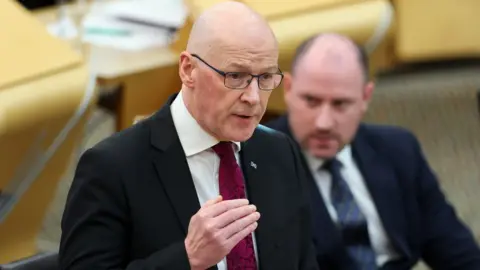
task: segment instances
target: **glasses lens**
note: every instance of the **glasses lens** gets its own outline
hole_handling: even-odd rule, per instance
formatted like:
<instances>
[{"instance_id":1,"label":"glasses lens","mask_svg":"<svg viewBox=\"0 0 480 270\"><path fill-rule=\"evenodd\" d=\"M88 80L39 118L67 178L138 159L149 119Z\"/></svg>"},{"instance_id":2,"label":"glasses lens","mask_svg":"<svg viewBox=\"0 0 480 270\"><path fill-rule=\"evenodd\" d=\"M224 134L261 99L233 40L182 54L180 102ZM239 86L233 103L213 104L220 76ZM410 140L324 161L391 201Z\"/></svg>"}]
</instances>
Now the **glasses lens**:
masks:
<instances>
[{"instance_id":1,"label":"glasses lens","mask_svg":"<svg viewBox=\"0 0 480 270\"><path fill-rule=\"evenodd\" d=\"M280 74L272 73L266 73L268 74L263 74L259 79L259 88L265 90L272 90L276 88L280 83L282 79L282 77Z\"/></svg>"}]
</instances>

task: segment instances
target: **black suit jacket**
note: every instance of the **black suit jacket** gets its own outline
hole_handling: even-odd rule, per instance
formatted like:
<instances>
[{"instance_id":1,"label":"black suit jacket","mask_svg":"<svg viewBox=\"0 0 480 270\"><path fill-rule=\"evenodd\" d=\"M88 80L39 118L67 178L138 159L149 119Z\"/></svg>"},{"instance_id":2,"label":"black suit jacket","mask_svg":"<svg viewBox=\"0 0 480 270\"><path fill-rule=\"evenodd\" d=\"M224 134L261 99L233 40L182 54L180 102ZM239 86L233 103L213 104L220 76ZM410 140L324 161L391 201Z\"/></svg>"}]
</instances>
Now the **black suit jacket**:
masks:
<instances>
[{"instance_id":1,"label":"black suit jacket","mask_svg":"<svg viewBox=\"0 0 480 270\"><path fill-rule=\"evenodd\" d=\"M403 257L399 260L385 265L382 269L410 269L422 258L432 269L459 270L480 270L480 251L471 233L458 218L454 210L444 197L436 178L425 159L417 139L410 132L396 127L361 124L352 144L353 155L362 173L380 216L382 222L397 252ZM356 269L343 247L341 238L328 213L317 187L315 186L312 174L309 171L310 197L313 214L314 240L317 250L317 260L321 268L332 270L338 269L345 270ZM265 124L292 137L287 117L284 116ZM306 161L302 158L303 165L309 170Z\"/></svg>"},{"instance_id":2,"label":"black suit jacket","mask_svg":"<svg viewBox=\"0 0 480 270\"><path fill-rule=\"evenodd\" d=\"M138 270L142 269L162 269L175 270L190 269L184 243L190 219L200 208L199 202L187 162L173 123L169 103L152 117L110 137L84 153L79 162L67 201L62 223L62 233L59 257L60 268L65 270L118 269ZM282 133L260 126L249 140L243 143L240 153L248 196L251 203L255 204L261 215L256 233L260 270L272 270L317 269L310 227L311 219L305 193L307 189L302 185L305 174L293 142ZM251 166L252 161L256 166Z\"/></svg>"}]
</instances>

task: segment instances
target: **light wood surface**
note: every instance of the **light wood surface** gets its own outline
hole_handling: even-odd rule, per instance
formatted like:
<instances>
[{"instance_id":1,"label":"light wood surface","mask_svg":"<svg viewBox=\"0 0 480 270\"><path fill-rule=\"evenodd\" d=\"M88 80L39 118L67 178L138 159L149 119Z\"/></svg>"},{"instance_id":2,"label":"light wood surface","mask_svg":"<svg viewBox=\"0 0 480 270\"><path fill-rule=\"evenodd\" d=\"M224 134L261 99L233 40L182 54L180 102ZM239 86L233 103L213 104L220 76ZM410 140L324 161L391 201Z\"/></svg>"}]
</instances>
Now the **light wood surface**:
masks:
<instances>
[{"instance_id":1,"label":"light wood surface","mask_svg":"<svg viewBox=\"0 0 480 270\"><path fill-rule=\"evenodd\" d=\"M88 45L84 44L83 46L88 48L83 50L88 54L83 56L93 63L92 68L99 78L118 81L121 77L165 66L176 62L177 58L175 53L167 47L161 47L138 51L128 51L92 45ZM45 8L34 12L37 19L45 25L52 23L57 19L56 14L56 7L52 8ZM75 7L71 6L69 7L73 9Z\"/></svg>"},{"instance_id":2,"label":"light wood surface","mask_svg":"<svg viewBox=\"0 0 480 270\"><path fill-rule=\"evenodd\" d=\"M476 0L465 0L461 1L455 0L394 0L398 15L398 19L396 53L404 62L410 62L447 59L480 57L480 32L478 28L480 25L480 16L477 15L480 8L480 1Z\"/></svg>"},{"instance_id":3,"label":"light wood surface","mask_svg":"<svg viewBox=\"0 0 480 270\"><path fill-rule=\"evenodd\" d=\"M50 35L42 24L14 0L0 0L0 102L0 192L3 200L0 215L0 265L27 257L38 252L36 245L36 237L41 229L45 213L72 154L84 133L84 127L96 97L94 88L87 88L89 73L80 55L65 42Z\"/></svg>"},{"instance_id":4,"label":"light wood surface","mask_svg":"<svg viewBox=\"0 0 480 270\"><path fill-rule=\"evenodd\" d=\"M322 10L331 9L339 6L352 4L358 2L363 2L358 0L313 0L291 1L284 1L280 2L276 0L264 0L260 1L256 0L243 0L244 3L256 10L263 16L269 20L278 19L284 17L294 16L302 13L309 12L313 10Z\"/></svg>"},{"instance_id":5,"label":"light wood surface","mask_svg":"<svg viewBox=\"0 0 480 270\"><path fill-rule=\"evenodd\" d=\"M100 87L107 86L118 85L120 88L119 100L116 112L117 116L117 130L121 130L131 126L136 115L151 113L159 109L171 94L178 91L181 85L178 76L178 54L168 47L161 47L138 51L127 51L91 45L83 44L84 57L89 61L90 72L95 74L98 79L97 81ZM56 8L46 8L35 12L37 19L46 25L56 21Z\"/></svg>"},{"instance_id":6,"label":"light wood surface","mask_svg":"<svg viewBox=\"0 0 480 270\"><path fill-rule=\"evenodd\" d=\"M0 4L0 38L0 75L0 89L19 84L41 77L51 75L60 72L65 69L72 68L81 64L81 57L77 54L66 44L57 40L47 33L46 29L31 16L28 12L15 1L9 0L2 0Z\"/></svg>"}]
</instances>

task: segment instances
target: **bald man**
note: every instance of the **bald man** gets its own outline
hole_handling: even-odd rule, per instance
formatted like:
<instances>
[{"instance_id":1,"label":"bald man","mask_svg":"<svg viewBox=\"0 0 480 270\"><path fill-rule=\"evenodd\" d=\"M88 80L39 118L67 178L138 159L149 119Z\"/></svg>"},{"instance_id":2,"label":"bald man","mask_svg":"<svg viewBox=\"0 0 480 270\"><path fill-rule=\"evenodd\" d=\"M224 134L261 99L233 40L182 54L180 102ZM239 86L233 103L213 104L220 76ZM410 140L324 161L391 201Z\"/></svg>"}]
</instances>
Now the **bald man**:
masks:
<instances>
[{"instance_id":1,"label":"bald man","mask_svg":"<svg viewBox=\"0 0 480 270\"><path fill-rule=\"evenodd\" d=\"M285 74L284 87L288 114L266 125L288 135L297 141L302 153L304 167L309 171L310 198L312 207L314 235L318 263L321 269L338 270L376 269L401 270L411 269L421 258L433 269L457 270L469 270L480 269L480 251L471 233L459 219L441 191L437 181L424 156L417 140L410 132L397 127L363 124L361 120L367 109L375 86L369 79L368 60L363 50L346 37L334 34L320 34L305 41L298 49L294 59L291 74Z\"/></svg>"},{"instance_id":2,"label":"bald man","mask_svg":"<svg viewBox=\"0 0 480 270\"><path fill-rule=\"evenodd\" d=\"M283 76L278 67L278 49L277 42L267 23L257 14L242 4L235 2L226 2L214 6L203 14L193 26L187 48L180 56L179 75L183 83L179 94L171 97L167 104L151 117L105 140L83 154L79 162L67 201L62 222L62 233L59 257L60 269L69 270L114 269L142 270L153 269L179 270L193 269L246 270L317 269L310 226L311 222L304 171L292 140L282 134L258 125L265 111L270 93L281 83Z\"/></svg>"}]
</instances>

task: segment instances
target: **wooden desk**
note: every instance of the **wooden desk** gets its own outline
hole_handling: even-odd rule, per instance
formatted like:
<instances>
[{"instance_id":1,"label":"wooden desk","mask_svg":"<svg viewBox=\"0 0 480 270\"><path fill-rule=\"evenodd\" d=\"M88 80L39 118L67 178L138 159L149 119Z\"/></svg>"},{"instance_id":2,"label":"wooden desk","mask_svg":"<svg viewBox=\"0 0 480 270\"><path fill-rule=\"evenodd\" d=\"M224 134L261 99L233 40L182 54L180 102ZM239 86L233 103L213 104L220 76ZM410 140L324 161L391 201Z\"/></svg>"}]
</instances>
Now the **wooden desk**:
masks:
<instances>
[{"instance_id":1,"label":"wooden desk","mask_svg":"<svg viewBox=\"0 0 480 270\"><path fill-rule=\"evenodd\" d=\"M105 87L120 86L118 100L116 105L117 123L117 130L121 130L131 126L136 115L140 115L149 114L159 109L171 94L176 92L180 89L181 85L180 79L178 75L178 56L168 48L161 47L137 52L124 51L83 44L82 51L90 63L91 72L97 75L97 82L101 88ZM43 23L48 24L56 20L56 8L46 8L34 12L35 16Z\"/></svg>"}]
</instances>

